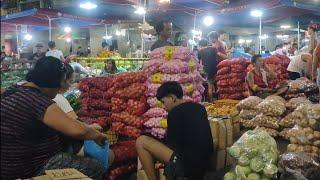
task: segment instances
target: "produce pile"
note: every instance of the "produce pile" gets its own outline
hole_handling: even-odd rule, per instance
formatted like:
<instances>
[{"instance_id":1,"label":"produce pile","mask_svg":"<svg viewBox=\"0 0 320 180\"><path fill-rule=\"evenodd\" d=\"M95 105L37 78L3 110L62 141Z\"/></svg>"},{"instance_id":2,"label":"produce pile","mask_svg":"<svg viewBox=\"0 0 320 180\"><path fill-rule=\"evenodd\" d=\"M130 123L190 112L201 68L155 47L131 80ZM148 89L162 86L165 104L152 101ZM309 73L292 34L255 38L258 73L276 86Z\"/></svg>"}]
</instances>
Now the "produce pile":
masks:
<instances>
[{"instance_id":1,"label":"produce pile","mask_svg":"<svg viewBox=\"0 0 320 180\"><path fill-rule=\"evenodd\" d=\"M275 80L271 80L267 83L269 83L269 86L274 87L278 84L276 83L282 82L289 79L288 78L287 68L290 62L290 59L287 57L288 56L276 54L278 55L273 55L265 59L265 63L271 70L277 74L277 79Z\"/></svg>"},{"instance_id":2,"label":"produce pile","mask_svg":"<svg viewBox=\"0 0 320 180\"><path fill-rule=\"evenodd\" d=\"M150 60L144 64L143 71L148 77L146 82L147 90L148 103L151 108L144 116L149 119L144 125L146 128L146 132L154 136L154 137L162 139L164 137L166 126L166 116L167 114L163 108L163 105L156 98L156 93L161 84L165 82L171 81L175 81L179 82L182 86L184 93L183 99L190 100L196 102L200 102L202 98L202 95L205 89L202 84L204 80L201 76L199 72L200 66L196 57L190 49L185 47L176 47L169 46L156 49L150 53Z\"/></svg>"},{"instance_id":3,"label":"produce pile","mask_svg":"<svg viewBox=\"0 0 320 180\"><path fill-rule=\"evenodd\" d=\"M300 79L293 80L288 83L289 88L288 92L286 96L286 99L294 98L299 97L305 97L309 99L311 101L315 103L318 103L320 99L319 89L316 84L306 78L298 78Z\"/></svg>"},{"instance_id":4,"label":"produce pile","mask_svg":"<svg viewBox=\"0 0 320 180\"><path fill-rule=\"evenodd\" d=\"M82 93L80 97L80 101L81 107L77 113L80 119L88 124L98 123L101 127L105 128L111 124L110 118L111 114L111 100L112 94L107 93L107 91L112 85L111 81L112 79L108 77L99 77L97 78L86 78L80 81L79 85L79 89Z\"/></svg>"},{"instance_id":5,"label":"produce pile","mask_svg":"<svg viewBox=\"0 0 320 180\"><path fill-rule=\"evenodd\" d=\"M207 106L206 105L206 109L208 114L209 115L213 117L230 117L236 115L237 115L237 111L236 106L237 105L239 101L235 100L218 100L213 103Z\"/></svg>"},{"instance_id":6,"label":"produce pile","mask_svg":"<svg viewBox=\"0 0 320 180\"><path fill-rule=\"evenodd\" d=\"M299 179L312 180L318 180L320 176L320 159L319 157L315 157L309 154L301 152L300 153L296 153L288 152L290 153L285 153L280 156L279 163L279 172L281 173L280 180L295 180Z\"/></svg>"},{"instance_id":7,"label":"produce pile","mask_svg":"<svg viewBox=\"0 0 320 180\"><path fill-rule=\"evenodd\" d=\"M137 166L137 154L135 146L135 142L134 140L132 141L123 141L111 146L111 148L113 151L115 156L114 161L111 167L110 168L108 175L108 179L111 180L119 179L123 175L131 173L135 171Z\"/></svg>"},{"instance_id":8,"label":"produce pile","mask_svg":"<svg viewBox=\"0 0 320 180\"><path fill-rule=\"evenodd\" d=\"M111 129L118 134L128 136L126 137L136 138L140 136L142 127L147 119L142 116L148 109L149 107L147 103L146 92L147 89L144 83L146 79L146 77L143 72L130 72L117 75L112 78L112 87L106 92L112 96L111 101L112 113L111 117L112 123Z\"/></svg>"},{"instance_id":9,"label":"produce pile","mask_svg":"<svg viewBox=\"0 0 320 180\"><path fill-rule=\"evenodd\" d=\"M238 103L236 107L239 113L239 117L241 118L241 124L242 122L244 126L249 127L248 121L252 119L253 118L258 115L258 111L257 106L264 100L256 96L250 96L247 98L242 100Z\"/></svg>"},{"instance_id":10,"label":"produce pile","mask_svg":"<svg viewBox=\"0 0 320 180\"><path fill-rule=\"evenodd\" d=\"M278 132L280 127L279 124L280 119L281 119L286 111L285 100L279 96L269 96L260 103L257 107L259 114L250 121L256 126L260 127L266 131L272 136L274 137L278 136Z\"/></svg>"},{"instance_id":11,"label":"produce pile","mask_svg":"<svg viewBox=\"0 0 320 180\"><path fill-rule=\"evenodd\" d=\"M22 81L23 80L24 80L26 73L27 75L28 69L15 69L17 70L13 70L5 71L1 70L1 87L5 88Z\"/></svg>"},{"instance_id":12,"label":"produce pile","mask_svg":"<svg viewBox=\"0 0 320 180\"><path fill-rule=\"evenodd\" d=\"M258 180L266 180L276 178L277 172L278 172L277 163L279 153L277 149L277 145L275 140L266 132L259 129L250 130L243 134L240 138L228 151L231 156L237 160L237 164L235 169L225 174L224 180L235 180L239 179Z\"/></svg>"},{"instance_id":13,"label":"produce pile","mask_svg":"<svg viewBox=\"0 0 320 180\"><path fill-rule=\"evenodd\" d=\"M217 68L218 69L216 78L217 84L217 90L219 97L219 99L231 99L240 100L244 98L249 96L247 85L245 81L247 66L251 63L247 60L242 58L237 58L235 59L229 59L221 61L218 65Z\"/></svg>"},{"instance_id":14,"label":"produce pile","mask_svg":"<svg viewBox=\"0 0 320 180\"><path fill-rule=\"evenodd\" d=\"M288 145L287 150L290 152L305 152L320 157L320 104L310 104L306 105L302 105L297 108L293 113L297 113L296 121L296 125L289 131L290 141L291 144Z\"/></svg>"}]
</instances>

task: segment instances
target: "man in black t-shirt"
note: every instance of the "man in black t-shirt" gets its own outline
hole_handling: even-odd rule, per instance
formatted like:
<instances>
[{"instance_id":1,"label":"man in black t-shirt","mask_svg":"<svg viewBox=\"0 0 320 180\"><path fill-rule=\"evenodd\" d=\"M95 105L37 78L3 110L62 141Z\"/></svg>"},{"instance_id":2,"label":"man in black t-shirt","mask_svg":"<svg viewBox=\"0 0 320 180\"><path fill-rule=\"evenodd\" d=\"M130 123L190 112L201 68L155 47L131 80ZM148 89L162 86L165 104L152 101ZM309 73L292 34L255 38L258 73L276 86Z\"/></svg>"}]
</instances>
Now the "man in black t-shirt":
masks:
<instances>
[{"instance_id":1,"label":"man in black t-shirt","mask_svg":"<svg viewBox=\"0 0 320 180\"><path fill-rule=\"evenodd\" d=\"M172 23L167 21L161 21L154 27L158 35L158 40L151 46L150 50L153 51L154 49L166 46L172 46L172 44L167 40L171 37L172 29Z\"/></svg>"},{"instance_id":2,"label":"man in black t-shirt","mask_svg":"<svg viewBox=\"0 0 320 180\"><path fill-rule=\"evenodd\" d=\"M182 99L183 95L183 91L180 85L176 82L165 82L160 86L157 92L157 99L163 103L168 113L167 121L168 125L166 137L164 143L147 136L141 136L137 139L136 144L138 154L140 160L149 180L156 180L156 176L154 166L154 158L165 163L165 174L168 180L172 180L180 178L184 178L188 180L202 180L206 171L206 170L210 163L210 158L213 153L213 144L212 137L206 110L202 105L192 102L188 102Z\"/></svg>"},{"instance_id":3,"label":"man in black t-shirt","mask_svg":"<svg viewBox=\"0 0 320 180\"><path fill-rule=\"evenodd\" d=\"M32 56L28 59L36 61L42 58L43 57L45 57L45 53L43 49L45 47L40 43L39 43L34 47L36 47L36 51L33 55L32 53Z\"/></svg>"}]
</instances>

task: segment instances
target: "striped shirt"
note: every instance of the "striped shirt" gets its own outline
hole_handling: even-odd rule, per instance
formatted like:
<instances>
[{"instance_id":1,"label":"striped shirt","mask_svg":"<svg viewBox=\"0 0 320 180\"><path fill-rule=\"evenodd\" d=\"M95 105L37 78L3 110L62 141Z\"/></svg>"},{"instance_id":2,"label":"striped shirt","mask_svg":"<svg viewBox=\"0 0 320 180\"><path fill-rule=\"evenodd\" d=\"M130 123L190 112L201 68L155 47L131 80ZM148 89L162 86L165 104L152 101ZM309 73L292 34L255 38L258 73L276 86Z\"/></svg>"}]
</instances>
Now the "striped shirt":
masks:
<instances>
[{"instance_id":1,"label":"striped shirt","mask_svg":"<svg viewBox=\"0 0 320 180\"><path fill-rule=\"evenodd\" d=\"M21 86L13 86L7 90L1 98L1 179L29 178L35 176L38 171L44 166L49 159L61 151L61 143L60 134L56 131L50 128L43 123L43 118L46 110L54 101L40 92L40 91L34 88Z\"/></svg>"}]
</instances>

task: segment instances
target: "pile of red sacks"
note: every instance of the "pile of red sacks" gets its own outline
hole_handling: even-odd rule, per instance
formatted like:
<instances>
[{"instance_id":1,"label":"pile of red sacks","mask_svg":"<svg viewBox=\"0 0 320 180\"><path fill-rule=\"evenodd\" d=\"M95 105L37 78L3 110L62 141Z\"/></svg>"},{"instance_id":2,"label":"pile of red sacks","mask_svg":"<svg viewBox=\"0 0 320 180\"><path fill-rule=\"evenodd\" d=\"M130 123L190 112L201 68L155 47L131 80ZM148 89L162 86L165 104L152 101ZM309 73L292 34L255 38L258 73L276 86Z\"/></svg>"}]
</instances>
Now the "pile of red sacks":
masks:
<instances>
[{"instance_id":1,"label":"pile of red sacks","mask_svg":"<svg viewBox=\"0 0 320 180\"><path fill-rule=\"evenodd\" d=\"M219 99L232 99L239 100L249 96L249 94L247 90L247 85L245 81L246 76L247 72L246 73L247 66L251 63L247 60L242 58L236 58L234 59L229 59L221 61L217 66L217 73L216 77L217 85L217 90Z\"/></svg>"},{"instance_id":2,"label":"pile of red sacks","mask_svg":"<svg viewBox=\"0 0 320 180\"><path fill-rule=\"evenodd\" d=\"M86 78L80 81L79 88L82 92L80 99L81 103L81 107L77 113L80 119L88 124L98 123L100 126L104 128L111 123L110 119L111 113L111 94L107 94L107 90L112 86L111 82L111 78L105 77L99 77L97 78Z\"/></svg>"},{"instance_id":3,"label":"pile of red sacks","mask_svg":"<svg viewBox=\"0 0 320 180\"><path fill-rule=\"evenodd\" d=\"M279 83L288 80L289 76L288 78L287 68L290 62L290 60L287 56L278 54L269 57L265 59L265 63L271 70L277 74L277 79L271 80L270 79L269 86L274 87Z\"/></svg>"},{"instance_id":4,"label":"pile of red sacks","mask_svg":"<svg viewBox=\"0 0 320 180\"><path fill-rule=\"evenodd\" d=\"M113 85L107 92L112 95L111 102L112 113L111 117L112 123L111 130L121 135L124 135L132 138L136 138L140 136L142 127L146 119L142 116L149 108L147 101L146 94L147 87L143 84L146 80L146 76L141 72L130 72L114 76L112 80Z\"/></svg>"},{"instance_id":5,"label":"pile of red sacks","mask_svg":"<svg viewBox=\"0 0 320 180\"><path fill-rule=\"evenodd\" d=\"M110 147L113 151L115 156L114 161L111 167L110 168L107 179L113 180L116 179L121 179L120 177L126 174L136 171L137 163L137 152L135 146L135 142L136 141L133 140L129 141L125 141L119 142L115 144Z\"/></svg>"}]
</instances>

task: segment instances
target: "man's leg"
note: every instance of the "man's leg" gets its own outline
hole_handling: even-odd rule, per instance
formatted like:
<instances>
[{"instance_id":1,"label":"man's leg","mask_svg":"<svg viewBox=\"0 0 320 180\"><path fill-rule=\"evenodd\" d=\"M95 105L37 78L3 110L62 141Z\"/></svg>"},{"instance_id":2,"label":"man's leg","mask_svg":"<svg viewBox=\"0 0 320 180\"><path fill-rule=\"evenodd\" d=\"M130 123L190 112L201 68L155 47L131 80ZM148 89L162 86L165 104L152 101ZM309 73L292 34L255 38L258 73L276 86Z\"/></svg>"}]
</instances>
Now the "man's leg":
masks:
<instances>
[{"instance_id":1,"label":"man's leg","mask_svg":"<svg viewBox=\"0 0 320 180\"><path fill-rule=\"evenodd\" d=\"M149 180L156 180L156 175L154 165L154 158L163 162L168 163L173 153L173 151L169 148L160 142L150 137L146 136L140 136L136 141L136 146L139 158L141 162L143 169L144 169Z\"/></svg>"}]
</instances>

